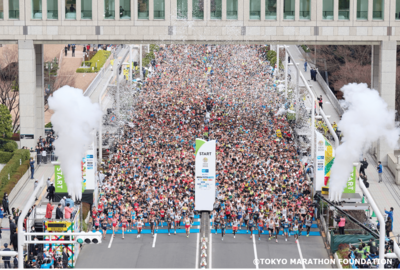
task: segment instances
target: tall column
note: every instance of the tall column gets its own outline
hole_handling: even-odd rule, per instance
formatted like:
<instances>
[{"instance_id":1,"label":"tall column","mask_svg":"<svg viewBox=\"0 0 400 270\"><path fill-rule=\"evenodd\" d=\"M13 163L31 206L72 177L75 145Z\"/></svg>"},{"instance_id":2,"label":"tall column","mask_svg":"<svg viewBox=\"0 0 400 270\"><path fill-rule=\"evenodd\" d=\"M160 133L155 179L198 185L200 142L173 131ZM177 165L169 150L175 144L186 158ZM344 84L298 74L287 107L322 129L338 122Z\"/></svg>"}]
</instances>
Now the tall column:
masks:
<instances>
[{"instance_id":1,"label":"tall column","mask_svg":"<svg viewBox=\"0 0 400 270\"><path fill-rule=\"evenodd\" d=\"M388 105L388 108L394 112L395 108L396 80L396 65L397 41L382 41L379 50L379 61L375 61L376 60L375 53L375 47L374 50L374 85L378 84L378 89L380 95L385 101ZM394 152L394 149L389 146L385 139L381 139L378 141L377 152L377 157L378 161L381 161L383 165L387 165L388 161L387 155ZM380 63L379 64L379 72L378 83L376 81L376 62Z\"/></svg>"},{"instance_id":2,"label":"tall column","mask_svg":"<svg viewBox=\"0 0 400 270\"><path fill-rule=\"evenodd\" d=\"M35 137L39 138L39 136L44 136L44 124L45 126L44 119L44 61L43 44L35 44L34 47L35 51L36 73L36 124L36 130Z\"/></svg>"},{"instance_id":3,"label":"tall column","mask_svg":"<svg viewBox=\"0 0 400 270\"><path fill-rule=\"evenodd\" d=\"M34 147L37 140L38 139L36 125L37 127L37 120L36 116L38 99L36 97L37 90L36 79L37 79L36 75L37 67L35 45L33 44L33 40L19 40L18 45L19 87L20 123L21 147L25 146L29 148Z\"/></svg>"}]
</instances>

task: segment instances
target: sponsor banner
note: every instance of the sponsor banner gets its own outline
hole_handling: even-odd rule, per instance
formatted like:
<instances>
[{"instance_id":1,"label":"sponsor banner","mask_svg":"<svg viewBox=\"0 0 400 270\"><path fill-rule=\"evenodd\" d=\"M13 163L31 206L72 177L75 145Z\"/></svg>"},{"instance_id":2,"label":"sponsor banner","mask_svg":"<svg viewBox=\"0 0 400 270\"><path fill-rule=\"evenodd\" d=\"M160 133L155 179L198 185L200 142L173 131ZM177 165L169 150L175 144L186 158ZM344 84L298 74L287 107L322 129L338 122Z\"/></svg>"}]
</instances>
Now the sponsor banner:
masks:
<instances>
[{"instance_id":1,"label":"sponsor banner","mask_svg":"<svg viewBox=\"0 0 400 270\"><path fill-rule=\"evenodd\" d=\"M207 142L201 139L196 139L196 145L195 168L196 175L195 180L195 210L202 211L212 211L215 200L215 179L216 173L215 169L216 165L216 142L215 140Z\"/></svg>"},{"instance_id":2,"label":"sponsor banner","mask_svg":"<svg viewBox=\"0 0 400 270\"><path fill-rule=\"evenodd\" d=\"M353 166L353 170L348 180L345 188L343 192L344 193L355 193L356 187L356 166Z\"/></svg>"},{"instance_id":3,"label":"sponsor banner","mask_svg":"<svg viewBox=\"0 0 400 270\"><path fill-rule=\"evenodd\" d=\"M316 145L315 166L314 170L315 172L314 187L316 191L320 191L323 186L329 186L329 181L331 170L331 168L335 158L335 151L329 141L320 133L316 131L315 141Z\"/></svg>"}]
</instances>

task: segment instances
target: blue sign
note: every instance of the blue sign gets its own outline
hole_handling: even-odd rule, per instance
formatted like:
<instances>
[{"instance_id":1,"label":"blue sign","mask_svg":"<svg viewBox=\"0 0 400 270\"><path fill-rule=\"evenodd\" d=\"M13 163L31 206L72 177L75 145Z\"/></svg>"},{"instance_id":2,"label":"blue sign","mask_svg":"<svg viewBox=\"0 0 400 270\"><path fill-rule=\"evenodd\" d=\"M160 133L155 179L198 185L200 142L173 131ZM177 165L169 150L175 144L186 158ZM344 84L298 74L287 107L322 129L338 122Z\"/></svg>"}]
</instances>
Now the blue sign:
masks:
<instances>
[{"instance_id":1,"label":"blue sign","mask_svg":"<svg viewBox=\"0 0 400 270\"><path fill-rule=\"evenodd\" d=\"M324 159L324 156L318 156L317 159Z\"/></svg>"},{"instance_id":2,"label":"blue sign","mask_svg":"<svg viewBox=\"0 0 400 270\"><path fill-rule=\"evenodd\" d=\"M208 173L209 171L209 169L202 169L202 173Z\"/></svg>"}]
</instances>

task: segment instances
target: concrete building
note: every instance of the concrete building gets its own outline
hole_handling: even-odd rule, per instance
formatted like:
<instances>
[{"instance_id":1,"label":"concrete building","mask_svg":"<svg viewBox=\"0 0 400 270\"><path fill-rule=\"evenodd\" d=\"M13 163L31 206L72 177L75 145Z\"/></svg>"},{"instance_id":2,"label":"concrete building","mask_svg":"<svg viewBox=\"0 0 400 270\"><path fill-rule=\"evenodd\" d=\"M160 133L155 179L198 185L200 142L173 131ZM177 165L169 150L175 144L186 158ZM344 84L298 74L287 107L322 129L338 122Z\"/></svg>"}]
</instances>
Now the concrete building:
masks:
<instances>
[{"instance_id":1,"label":"concrete building","mask_svg":"<svg viewBox=\"0 0 400 270\"><path fill-rule=\"evenodd\" d=\"M0 43L18 43L19 47L21 103L21 134L34 134L34 139L22 140L21 145L32 147L37 138L43 134L41 116L43 109L43 61L42 44L49 43L204 43L309 44L354 44L373 45L373 85L379 91L390 107L394 109L395 93L396 48L400 35L400 0L59 0L0 0ZM378 158L386 165L388 153L393 151L384 142L380 142L377 151Z\"/></svg>"}]
</instances>

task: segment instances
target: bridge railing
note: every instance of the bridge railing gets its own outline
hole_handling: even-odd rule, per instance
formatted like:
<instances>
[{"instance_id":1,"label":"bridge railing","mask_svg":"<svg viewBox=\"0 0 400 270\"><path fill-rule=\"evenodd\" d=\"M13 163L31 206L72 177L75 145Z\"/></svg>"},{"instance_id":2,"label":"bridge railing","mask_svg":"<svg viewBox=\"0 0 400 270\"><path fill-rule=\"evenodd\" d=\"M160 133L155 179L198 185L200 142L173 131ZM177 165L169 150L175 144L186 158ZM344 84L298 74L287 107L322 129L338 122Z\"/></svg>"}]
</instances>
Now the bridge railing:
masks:
<instances>
[{"instance_id":1,"label":"bridge railing","mask_svg":"<svg viewBox=\"0 0 400 270\"><path fill-rule=\"evenodd\" d=\"M320 74L318 70L317 69L317 74L316 78L319 84L327 96L331 103L334 107L339 115L342 116L344 113L344 111L336 97L333 93Z\"/></svg>"}]
</instances>

